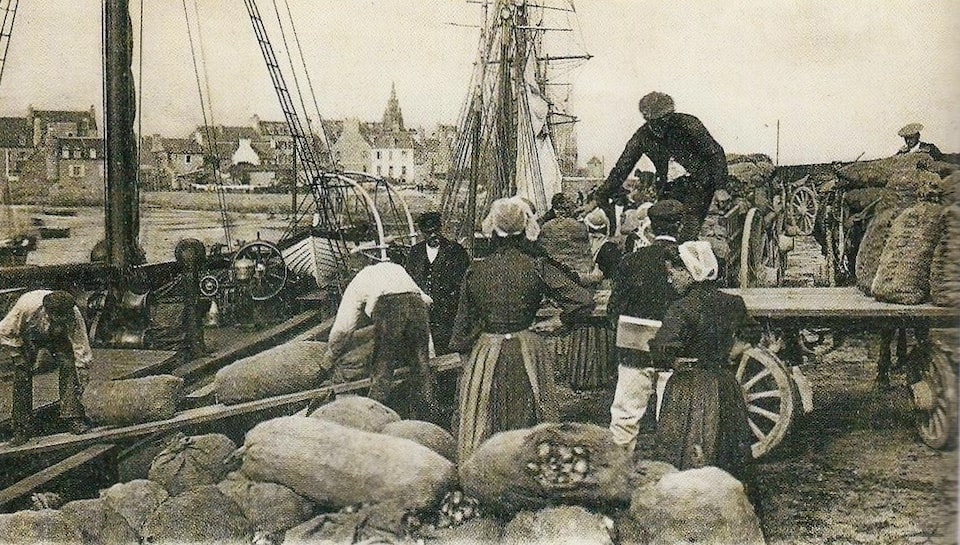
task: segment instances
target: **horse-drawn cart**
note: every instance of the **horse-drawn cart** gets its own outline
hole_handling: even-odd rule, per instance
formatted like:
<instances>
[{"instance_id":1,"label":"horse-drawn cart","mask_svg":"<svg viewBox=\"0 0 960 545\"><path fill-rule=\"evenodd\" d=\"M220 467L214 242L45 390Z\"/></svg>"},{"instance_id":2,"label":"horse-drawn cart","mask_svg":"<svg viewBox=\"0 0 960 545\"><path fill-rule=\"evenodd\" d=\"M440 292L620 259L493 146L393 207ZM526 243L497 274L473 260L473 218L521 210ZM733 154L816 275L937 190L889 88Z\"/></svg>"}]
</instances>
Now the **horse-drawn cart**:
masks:
<instances>
[{"instance_id":1,"label":"horse-drawn cart","mask_svg":"<svg viewBox=\"0 0 960 545\"><path fill-rule=\"evenodd\" d=\"M806 380L796 372L787 371L802 362L793 361L800 353L790 350L790 339L795 338L804 327L831 327L837 330L866 332L892 328L955 328L935 330L915 348L907 371L914 402L917 430L923 442L934 448L949 448L955 444L957 435L957 328L960 323L959 309L928 305L902 305L879 302L852 288L751 288L726 290L742 297L751 316L761 323L766 332L764 345L747 351L737 365L737 377L743 387L750 415L751 428L758 439L752 448L756 457L772 450L784 437L796 413L796 401Z\"/></svg>"},{"instance_id":2,"label":"horse-drawn cart","mask_svg":"<svg viewBox=\"0 0 960 545\"><path fill-rule=\"evenodd\" d=\"M745 351L738 361L731 362L743 391L749 414L749 424L755 438L752 448L755 458L771 452L786 436L799 410L813 410L811 386L799 369L801 353L793 345L802 328L829 327L839 330L867 332L900 327L923 328L955 328L930 331L929 339L916 346L908 373L916 415L916 425L921 441L934 448L948 448L954 446L957 436L957 328L960 323L960 309L927 305L901 305L878 302L853 288L746 288L725 290L744 299L749 314L760 323L764 333L761 343Z\"/></svg>"}]
</instances>

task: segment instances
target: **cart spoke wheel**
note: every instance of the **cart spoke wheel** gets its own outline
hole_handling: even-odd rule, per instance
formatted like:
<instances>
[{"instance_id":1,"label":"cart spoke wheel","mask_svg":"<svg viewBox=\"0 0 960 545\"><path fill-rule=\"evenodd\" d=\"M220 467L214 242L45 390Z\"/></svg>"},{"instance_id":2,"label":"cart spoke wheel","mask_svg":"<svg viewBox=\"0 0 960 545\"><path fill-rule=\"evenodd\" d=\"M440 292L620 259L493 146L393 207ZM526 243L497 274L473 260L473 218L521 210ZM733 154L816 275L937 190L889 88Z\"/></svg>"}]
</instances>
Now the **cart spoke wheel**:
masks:
<instances>
[{"instance_id":1,"label":"cart spoke wheel","mask_svg":"<svg viewBox=\"0 0 960 545\"><path fill-rule=\"evenodd\" d=\"M779 237L783 232L783 221L781 216L773 220L773 224L765 227L761 211L756 208L751 208L746 215L741 239L738 278L739 287L772 287L780 284L783 271L784 257L779 248Z\"/></svg>"},{"instance_id":2,"label":"cart spoke wheel","mask_svg":"<svg viewBox=\"0 0 960 545\"><path fill-rule=\"evenodd\" d=\"M777 357L764 349L755 347L744 352L736 367L736 377L741 386L748 413L748 424L756 440L751 447L754 458L759 458L774 449L785 437L793 417L794 401L791 380L787 369Z\"/></svg>"},{"instance_id":3,"label":"cart spoke wheel","mask_svg":"<svg viewBox=\"0 0 960 545\"><path fill-rule=\"evenodd\" d=\"M957 438L957 377L953 364L945 350L934 342L927 350L927 356L920 379L929 385L934 397L933 407L929 410L918 410L916 416L916 427L921 440L927 445L936 449L945 449L955 447Z\"/></svg>"},{"instance_id":4,"label":"cart spoke wheel","mask_svg":"<svg viewBox=\"0 0 960 545\"><path fill-rule=\"evenodd\" d=\"M795 190L792 196L790 209L793 222L797 227L800 234L806 236L812 234L819 205L816 193L813 189L807 186L801 186Z\"/></svg>"}]
</instances>

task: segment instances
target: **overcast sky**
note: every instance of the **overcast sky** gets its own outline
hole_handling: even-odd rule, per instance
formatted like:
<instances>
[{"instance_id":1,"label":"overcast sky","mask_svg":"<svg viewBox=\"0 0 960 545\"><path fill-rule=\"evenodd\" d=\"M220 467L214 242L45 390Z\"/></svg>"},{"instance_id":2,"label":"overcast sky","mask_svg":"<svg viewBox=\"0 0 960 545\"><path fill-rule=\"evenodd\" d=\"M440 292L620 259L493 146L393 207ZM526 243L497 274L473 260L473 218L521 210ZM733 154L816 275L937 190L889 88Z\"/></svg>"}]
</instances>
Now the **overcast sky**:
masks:
<instances>
[{"instance_id":1,"label":"overcast sky","mask_svg":"<svg viewBox=\"0 0 960 545\"><path fill-rule=\"evenodd\" d=\"M957 99L960 88L960 2L953 0L906 1L890 0L785 0L704 2L691 0L580 0L576 5L586 48L594 57L573 76L581 164L593 155L604 157L608 170L641 120L635 104L649 90L665 91L675 98L678 110L699 116L727 152L776 154L777 126L780 121L780 164L882 157L893 153L903 143L895 132L908 121L924 123L923 138L948 152L960 151ZM465 0L275 0L283 11L289 1L322 116L379 120L394 82L407 126L454 123L465 98L479 30L450 24L476 24L481 8ZM144 4L142 132L178 137L203 122L183 8L199 5L200 25L193 32L210 87L213 123L246 124L254 113L267 120L282 118L242 0L152 0ZM43 109L101 108L100 49L100 0L33 0L20 3L0 88L0 114L22 116L30 104ZM265 21L275 21L273 0L258 0ZM141 3L131 0L131 10L138 31ZM279 56L283 50L279 34L270 35Z\"/></svg>"}]
</instances>

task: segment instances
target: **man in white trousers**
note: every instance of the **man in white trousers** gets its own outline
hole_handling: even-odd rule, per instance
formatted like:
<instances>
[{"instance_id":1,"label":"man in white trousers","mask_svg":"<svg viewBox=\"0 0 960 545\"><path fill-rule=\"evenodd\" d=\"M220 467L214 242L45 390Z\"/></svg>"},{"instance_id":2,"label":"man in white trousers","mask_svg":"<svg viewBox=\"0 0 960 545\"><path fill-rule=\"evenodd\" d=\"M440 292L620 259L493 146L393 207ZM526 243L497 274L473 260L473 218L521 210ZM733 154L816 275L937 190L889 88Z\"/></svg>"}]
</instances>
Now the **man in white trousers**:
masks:
<instances>
[{"instance_id":1,"label":"man in white trousers","mask_svg":"<svg viewBox=\"0 0 960 545\"><path fill-rule=\"evenodd\" d=\"M677 239L685 209L684 205L677 200L667 199L654 203L647 212L651 229L655 236L653 244L638 249L622 258L613 279L613 286L608 307L608 318L615 323L618 331L617 341L619 361L617 386L611 409L611 421L610 428L616 443L632 453L635 447L641 419L646 411L649 400L657 384L657 370L652 367L649 353L641 348L645 328L647 333L655 333L655 326L678 296L670 282L666 266L668 252L677 245Z\"/></svg>"}]
</instances>

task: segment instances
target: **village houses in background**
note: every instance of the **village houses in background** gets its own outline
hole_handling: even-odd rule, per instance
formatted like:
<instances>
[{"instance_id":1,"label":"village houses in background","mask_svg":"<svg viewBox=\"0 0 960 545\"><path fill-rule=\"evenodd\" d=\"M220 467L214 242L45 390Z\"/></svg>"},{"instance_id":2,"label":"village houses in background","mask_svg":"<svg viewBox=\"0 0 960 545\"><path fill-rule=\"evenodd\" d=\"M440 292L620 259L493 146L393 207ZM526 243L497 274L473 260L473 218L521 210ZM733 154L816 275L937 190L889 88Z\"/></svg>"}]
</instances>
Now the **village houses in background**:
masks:
<instances>
[{"instance_id":1,"label":"village houses in background","mask_svg":"<svg viewBox=\"0 0 960 545\"><path fill-rule=\"evenodd\" d=\"M142 136L140 144L140 189L146 191L193 191L214 190L217 184L231 191L289 192L296 167L293 139L285 122L263 120L255 115L246 126L199 126L189 134L176 137L156 134ZM104 176L102 135L97 125L95 109L73 111L37 110L29 106L25 117L0 117L0 152L3 162L2 176L9 182L14 200L41 198L52 190L76 195L82 200L94 201L102 198ZM381 121L363 121L356 119L323 120L323 130L313 124L310 129L324 157L333 157L341 170L365 173L382 177L396 185L433 192L441 188L450 167L458 129L455 124L439 124L430 130L405 126L396 86L392 86ZM562 173L570 179L597 179L603 177L603 162L595 156L583 168L578 166L575 124L567 123L552 127Z\"/></svg>"}]
</instances>

